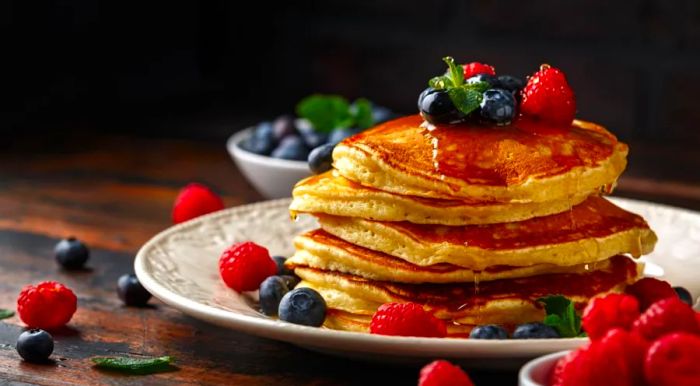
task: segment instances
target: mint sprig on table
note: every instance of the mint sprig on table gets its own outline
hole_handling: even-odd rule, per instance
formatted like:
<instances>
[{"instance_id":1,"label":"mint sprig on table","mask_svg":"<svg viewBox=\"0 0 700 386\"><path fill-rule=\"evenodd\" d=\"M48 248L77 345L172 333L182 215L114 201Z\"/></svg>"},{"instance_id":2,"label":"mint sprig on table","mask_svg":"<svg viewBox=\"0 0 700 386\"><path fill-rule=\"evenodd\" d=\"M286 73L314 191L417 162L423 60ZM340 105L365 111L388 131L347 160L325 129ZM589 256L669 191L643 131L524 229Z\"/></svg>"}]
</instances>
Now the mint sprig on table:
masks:
<instances>
[{"instance_id":1,"label":"mint sprig on table","mask_svg":"<svg viewBox=\"0 0 700 386\"><path fill-rule=\"evenodd\" d=\"M12 317L15 314L14 311L6 309L0 309L0 320Z\"/></svg>"},{"instance_id":2,"label":"mint sprig on table","mask_svg":"<svg viewBox=\"0 0 700 386\"><path fill-rule=\"evenodd\" d=\"M161 372L177 370L172 364L175 359L169 356L161 356L163 357L151 358L110 357L96 357L91 359L97 368L108 370L118 371L130 374L140 375L144 375Z\"/></svg>"},{"instance_id":3,"label":"mint sprig on table","mask_svg":"<svg viewBox=\"0 0 700 386\"><path fill-rule=\"evenodd\" d=\"M438 90L446 90L455 107L463 113L468 114L479 108L481 102L483 98L483 92L490 88L489 82L479 82L465 83L463 68L455 63L453 58L448 56L442 59L448 66L448 70L446 74L432 78L429 82L429 86Z\"/></svg>"},{"instance_id":4,"label":"mint sprig on table","mask_svg":"<svg viewBox=\"0 0 700 386\"><path fill-rule=\"evenodd\" d=\"M543 303L547 315L544 320L543 323L556 329L559 333L561 337L585 337L586 335L581 329L581 318L576 312L572 301L561 295L552 295L536 299L538 302Z\"/></svg>"},{"instance_id":5,"label":"mint sprig on table","mask_svg":"<svg viewBox=\"0 0 700 386\"><path fill-rule=\"evenodd\" d=\"M370 101L360 97L351 104L343 97L335 95L330 95L314 94L303 99L296 105L296 113L300 117L308 120L317 132L330 133L333 129L357 127L361 129L365 129L370 127L375 123L372 114L372 106Z\"/></svg>"}]
</instances>

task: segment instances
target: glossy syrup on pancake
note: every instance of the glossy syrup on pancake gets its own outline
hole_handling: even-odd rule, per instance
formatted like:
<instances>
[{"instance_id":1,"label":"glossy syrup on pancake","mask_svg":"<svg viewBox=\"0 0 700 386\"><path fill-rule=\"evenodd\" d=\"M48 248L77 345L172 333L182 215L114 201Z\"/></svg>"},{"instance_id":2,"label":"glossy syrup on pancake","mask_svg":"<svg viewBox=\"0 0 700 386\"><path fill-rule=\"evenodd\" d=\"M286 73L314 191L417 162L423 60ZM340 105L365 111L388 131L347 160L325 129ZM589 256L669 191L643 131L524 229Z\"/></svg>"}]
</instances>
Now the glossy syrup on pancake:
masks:
<instances>
[{"instance_id":1,"label":"glossy syrup on pancake","mask_svg":"<svg viewBox=\"0 0 700 386\"><path fill-rule=\"evenodd\" d=\"M465 123L424 127L422 116L413 115L385 123L375 128L349 138L343 142L349 146L359 143L370 148L387 164L408 174L419 173L423 177L440 180L446 177L458 179L472 185L507 186L519 184L532 177L541 178L562 174L576 167L591 167L610 157L617 142L616 138L601 127L594 124L577 121L568 129L551 129L545 136L531 128L536 125L522 118L507 126L489 126Z\"/></svg>"}]
</instances>

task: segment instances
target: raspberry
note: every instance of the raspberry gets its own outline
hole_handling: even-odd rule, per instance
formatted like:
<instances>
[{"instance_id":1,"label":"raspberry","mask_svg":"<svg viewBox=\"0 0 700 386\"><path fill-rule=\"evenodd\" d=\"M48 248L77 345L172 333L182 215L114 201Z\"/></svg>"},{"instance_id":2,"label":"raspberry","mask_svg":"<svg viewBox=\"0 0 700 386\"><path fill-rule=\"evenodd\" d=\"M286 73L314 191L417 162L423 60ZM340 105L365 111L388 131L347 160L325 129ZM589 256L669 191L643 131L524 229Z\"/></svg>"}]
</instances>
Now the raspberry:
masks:
<instances>
[{"instance_id":1,"label":"raspberry","mask_svg":"<svg viewBox=\"0 0 700 386\"><path fill-rule=\"evenodd\" d=\"M201 184L191 183L184 187L179 193L175 201L172 213L173 222L177 224L194 218L206 214L220 210L224 208L224 204L221 198L214 193L207 187Z\"/></svg>"},{"instance_id":2,"label":"raspberry","mask_svg":"<svg viewBox=\"0 0 700 386\"><path fill-rule=\"evenodd\" d=\"M472 382L468 376L460 367L456 366L445 360L436 360L423 367L420 372L418 386L473 386Z\"/></svg>"},{"instance_id":3,"label":"raspberry","mask_svg":"<svg viewBox=\"0 0 700 386\"><path fill-rule=\"evenodd\" d=\"M677 297L674 297L661 300L653 304L643 313L639 317L633 324L633 330L650 341L652 341L668 333L675 332L686 332L694 334L700 334L700 329L697 322L695 313L691 307L683 302Z\"/></svg>"},{"instance_id":4,"label":"raspberry","mask_svg":"<svg viewBox=\"0 0 700 386\"><path fill-rule=\"evenodd\" d=\"M657 340L648 349L644 363L644 374L648 385L659 386L693 386L700 385L700 367L697 362L700 357L700 337L686 333L672 333Z\"/></svg>"},{"instance_id":5,"label":"raspberry","mask_svg":"<svg viewBox=\"0 0 700 386\"><path fill-rule=\"evenodd\" d=\"M598 297L591 300L583 312L582 323L584 329L588 335L593 341L603 337L610 328L619 327L628 330L640 315L639 306L637 299L629 295L615 294L609 294L602 297Z\"/></svg>"},{"instance_id":6,"label":"raspberry","mask_svg":"<svg viewBox=\"0 0 700 386\"><path fill-rule=\"evenodd\" d=\"M652 304L660 300L670 297L677 297L677 294L668 282L652 278L644 278L627 287L625 292L635 297L639 300L641 309L643 311L647 309Z\"/></svg>"},{"instance_id":7,"label":"raspberry","mask_svg":"<svg viewBox=\"0 0 700 386\"><path fill-rule=\"evenodd\" d=\"M239 292L246 291L252 291L259 288L260 284L268 277L276 274L277 270L277 266L273 259L271 258L267 249L252 242L236 243L224 251L221 256L219 262L219 269L221 277L227 286Z\"/></svg>"},{"instance_id":8,"label":"raspberry","mask_svg":"<svg viewBox=\"0 0 700 386\"><path fill-rule=\"evenodd\" d=\"M46 330L54 330L64 326L70 321L77 308L77 299L74 293L70 289L59 283L50 281L40 283L35 286L29 285L22 289L17 300L17 308L20 319L31 328L38 328Z\"/></svg>"},{"instance_id":9,"label":"raspberry","mask_svg":"<svg viewBox=\"0 0 700 386\"><path fill-rule=\"evenodd\" d=\"M468 79L473 76L480 74L496 75L494 67L487 64L483 64L478 62L472 62L467 64L463 65L464 73L464 79Z\"/></svg>"},{"instance_id":10,"label":"raspberry","mask_svg":"<svg viewBox=\"0 0 700 386\"><path fill-rule=\"evenodd\" d=\"M444 322L425 311L421 305L414 303L387 303L380 306L373 316L370 325L370 332L374 334L402 336L433 337L446 337L446 327Z\"/></svg>"},{"instance_id":11,"label":"raspberry","mask_svg":"<svg viewBox=\"0 0 700 386\"><path fill-rule=\"evenodd\" d=\"M574 94L569 85L563 72L556 68L546 65L542 65L539 71L535 73L531 76L522 92L522 100L520 108L522 114L557 125L570 125L574 118L576 110L576 102Z\"/></svg>"},{"instance_id":12,"label":"raspberry","mask_svg":"<svg viewBox=\"0 0 700 386\"><path fill-rule=\"evenodd\" d=\"M575 381L579 378L577 375L579 363L583 360L582 358L587 354L588 346L583 346L576 350L571 351L565 356L557 361L551 375L550 386L563 386L576 385Z\"/></svg>"}]
</instances>

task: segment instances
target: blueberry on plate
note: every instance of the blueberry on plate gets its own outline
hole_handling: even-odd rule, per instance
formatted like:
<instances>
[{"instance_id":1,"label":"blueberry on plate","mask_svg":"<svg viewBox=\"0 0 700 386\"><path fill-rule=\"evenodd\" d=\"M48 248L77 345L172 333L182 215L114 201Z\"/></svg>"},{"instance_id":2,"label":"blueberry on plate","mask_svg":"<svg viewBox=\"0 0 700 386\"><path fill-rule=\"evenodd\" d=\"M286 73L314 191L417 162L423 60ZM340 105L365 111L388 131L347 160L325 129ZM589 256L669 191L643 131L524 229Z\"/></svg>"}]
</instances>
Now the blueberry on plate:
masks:
<instances>
[{"instance_id":1,"label":"blueberry on plate","mask_svg":"<svg viewBox=\"0 0 700 386\"><path fill-rule=\"evenodd\" d=\"M497 82L496 87L499 88L504 89L513 93L518 93L524 88L525 84L523 80L519 78L509 75L501 75L497 77Z\"/></svg>"},{"instance_id":2,"label":"blueberry on plate","mask_svg":"<svg viewBox=\"0 0 700 386\"><path fill-rule=\"evenodd\" d=\"M466 85L467 84L472 84L482 82L488 83L491 87L495 87L498 83L498 81L496 77L492 75L483 73L482 74L478 74L471 77L465 80Z\"/></svg>"},{"instance_id":3,"label":"blueberry on plate","mask_svg":"<svg viewBox=\"0 0 700 386\"><path fill-rule=\"evenodd\" d=\"M480 106L481 116L500 125L509 123L514 119L516 110L516 103L515 98L511 92L506 90L493 88L495 89L486 90L483 94L483 98Z\"/></svg>"},{"instance_id":4,"label":"blueberry on plate","mask_svg":"<svg viewBox=\"0 0 700 386\"><path fill-rule=\"evenodd\" d=\"M118 279L117 288L117 292L120 299L128 306L134 306L138 307L145 306L152 296L141 284L135 274L125 274Z\"/></svg>"},{"instance_id":5,"label":"blueberry on plate","mask_svg":"<svg viewBox=\"0 0 700 386\"><path fill-rule=\"evenodd\" d=\"M327 142L329 135L326 133L319 132L314 129L308 122L304 122L298 126L298 131L308 148L312 149L317 147Z\"/></svg>"},{"instance_id":6,"label":"blueberry on plate","mask_svg":"<svg viewBox=\"0 0 700 386\"><path fill-rule=\"evenodd\" d=\"M537 322L535 323L528 323L522 324L517 326L512 336L515 339L547 339L560 338L559 334L553 327L546 325L542 323Z\"/></svg>"},{"instance_id":7,"label":"blueberry on plate","mask_svg":"<svg viewBox=\"0 0 700 386\"><path fill-rule=\"evenodd\" d=\"M309 154L308 159L309 169L315 174L319 174L331 170L332 166L332 153L335 145L331 143L328 143L315 148Z\"/></svg>"},{"instance_id":8,"label":"blueberry on plate","mask_svg":"<svg viewBox=\"0 0 700 386\"><path fill-rule=\"evenodd\" d=\"M490 324L492 325L483 325L475 327L470 333L469 338L472 339L507 339L508 335L507 331L501 326Z\"/></svg>"},{"instance_id":9,"label":"blueberry on plate","mask_svg":"<svg viewBox=\"0 0 700 386\"><path fill-rule=\"evenodd\" d=\"M277 266L277 275L292 275L294 274L290 269L286 268L284 264L287 259L286 257L282 256L273 256L272 258L275 262Z\"/></svg>"},{"instance_id":10,"label":"blueberry on plate","mask_svg":"<svg viewBox=\"0 0 700 386\"><path fill-rule=\"evenodd\" d=\"M290 274L292 275L282 275L280 276L285 282L290 290L294 288L301 280L299 277L294 274Z\"/></svg>"},{"instance_id":11,"label":"blueberry on plate","mask_svg":"<svg viewBox=\"0 0 700 386\"><path fill-rule=\"evenodd\" d=\"M52 335L45 331L40 329L30 329L20 334L16 343L16 349L19 355L27 362L38 363L46 362L54 349L54 341Z\"/></svg>"},{"instance_id":12,"label":"blueberry on plate","mask_svg":"<svg viewBox=\"0 0 700 386\"><path fill-rule=\"evenodd\" d=\"M297 129L295 125L295 120L293 116L289 115L282 115L274 120L272 124L272 137L276 143L282 142L280 141L287 136L297 134Z\"/></svg>"},{"instance_id":13,"label":"blueberry on plate","mask_svg":"<svg viewBox=\"0 0 700 386\"><path fill-rule=\"evenodd\" d=\"M420 94L418 101L418 108L423 118L432 123L447 123L460 120L465 116L458 110L445 90L436 90L429 87Z\"/></svg>"},{"instance_id":14,"label":"blueberry on plate","mask_svg":"<svg viewBox=\"0 0 700 386\"><path fill-rule=\"evenodd\" d=\"M246 150L261 155L269 155L275 146L276 142L273 137L273 125L269 122L262 122L258 124L253 132L252 136L241 142L241 147Z\"/></svg>"},{"instance_id":15,"label":"blueberry on plate","mask_svg":"<svg viewBox=\"0 0 700 386\"><path fill-rule=\"evenodd\" d=\"M673 288L677 294L681 301L691 306L693 306L693 298L691 294L686 288L682 287L673 287Z\"/></svg>"},{"instance_id":16,"label":"blueberry on plate","mask_svg":"<svg viewBox=\"0 0 700 386\"><path fill-rule=\"evenodd\" d=\"M259 301L262 313L269 316L277 316L280 301L285 294L289 292L289 289L285 280L279 276L270 276L261 283L259 289Z\"/></svg>"},{"instance_id":17,"label":"blueberry on plate","mask_svg":"<svg viewBox=\"0 0 700 386\"><path fill-rule=\"evenodd\" d=\"M291 323L309 326L318 327L322 325L325 319L326 311L326 302L318 292L310 288L298 288L289 292L281 299L279 307L278 314L280 319Z\"/></svg>"},{"instance_id":18,"label":"blueberry on plate","mask_svg":"<svg viewBox=\"0 0 700 386\"><path fill-rule=\"evenodd\" d=\"M86 245L79 240L73 237L66 238L68 239L63 239L57 243L54 249L55 258L58 264L67 269L77 269L82 267L89 258L89 250Z\"/></svg>"},{"instance_id":19,"label":"blueberry on plate","mask_svg":"<svg viewBox=\"0 0 700 386\"><path fill-rule=\"evenodd\" d=\"M309 152L308 148L299 135L290 135L284 138L283 138L279 145L272 151L271 156L274 158L303 161L307 159Z\"/></svg>"},{"instance_id":20,"label":"blueberry on plate","mask_svg":"<svg viewBox=\"0 0 700 386\"><path fill-rule=\"evenodd\" d=\"M336 144L349 137L358 133L359 131L354 129L348 128L335 128L330 134L328 138L328 143L332 144Z\"/></svg>"}]
</instances>

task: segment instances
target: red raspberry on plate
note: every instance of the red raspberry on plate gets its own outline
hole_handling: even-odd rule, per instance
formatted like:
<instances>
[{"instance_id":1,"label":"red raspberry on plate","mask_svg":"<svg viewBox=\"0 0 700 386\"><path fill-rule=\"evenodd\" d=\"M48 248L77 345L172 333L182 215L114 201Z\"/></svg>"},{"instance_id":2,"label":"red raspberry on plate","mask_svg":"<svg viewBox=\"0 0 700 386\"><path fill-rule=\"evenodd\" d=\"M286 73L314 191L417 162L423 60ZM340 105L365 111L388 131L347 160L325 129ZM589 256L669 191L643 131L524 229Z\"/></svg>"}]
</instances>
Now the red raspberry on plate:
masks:
<instances>
[{"instance_id":1,"label":"red raspberry on plate","mask_svg":"<svg viewBox=\"0 0 700 386\"><path fill-rule=\"evenodd\" d=\"M683 302L677 297L672 297L661 300L653 304L643 313L639 317L633 324L633 330L648 340L652 341L666 334L674 332L687 332L693 334L700 334L700 329L698 325L694 310L690 306Z\"/></svg>"},{"instance_id":2,"label":"red raspberry on plate","mask_svg":"<svg viewBox=\"0 0 700 386\"><path fill-rule=\"evenodd\" d=\"M640 303L640 309L643 311L647 309L650 305L660 300L670 297L678 297L677 293L673 290L672 286L667 282L653 278L644 278L627 287L625 292L637 298Z\"/></svg>"},{"instance_id":3,"label":"red raspberry on plate","mask_svg":"<svg viewBox=\"0 0 700 386\"><path fill-rule=\"evenodd\" d=\"M472 62L467 64L463 65L464 73L464 79L467 79L476 75L481 74L495 75L496 73L494 67L487 64L483 64L478 62Z\"/></svg>"},{"instance_id":4,"label":"red raspberry on plate","mask_svg":"<svg viewBox=\"0 0 700 386\"><path fill-rule=\"evenodd\" d=\"M401 336L432 337L446 337L446 327L444 322L425 311L421 305L414 303L386 303L379 307L373 316L370 325L370 333L375 334Z\"/></svg>"},{"instance_id":5,"label":"red raspberry on plate","mask_svg":"<svg viewBox=\"0 0 700 386\"><path fill-rule=\"evenodd\" d=\"M650 346L646 354L644 365L644 374L648 385L657 386L695 386L700 385L700 365L697 364L700 357L700 336L684 333L672 333L657 340Z\"/></svg>"},{"instance_id":6,"label":"red raspberry on plate","mask_svg":"<svg viewBox=\"0 0 700 386\"><path fill-rule=\"evenodd\" d=\"M35 285L28 285L22 289L17 300L17 309L20 319L31 328L38 328L46 330L54 330L64 326L70 321L77 308L77 298L73 292L63 284L51 281L46 281Z\"/></svg>"},{"instance_id":7,"label":"red raspberry on plate","mask_svg":"<svg viewBox=\"0 0 700 386\"><path fill-rule=\"evenodd\" d=\"M472 382L468 376L460 367L456 366L445 360L436 360L423 367L420 372L418 386L473 386Z\"/></svg>"},{"instance_id":8,"label":"red raspberry on plate","mask_svg":"<svg viewBox=\"0 0 700 386\"><path fill-rule=\"evenodd\" d=\"M224 208L224 204L221 198L204 185L196 183L191 183L184 187L179 193L175 201L172 213L173 222L176 224L213 212L220 210Z\"/></svg>"},{"instance_id":9,"label":"red raspberry on plate","mask_svg":"<svg viewBox=\"0 0 700 386\"><path fill-rule=\"evenodd\" d=\"M569 85L563 72L556 68L546 65L542 65L539 71L535 73L531 76L522 92L522 101L520 107L520 111L524 115L557 125L570 125L575 117L576 107L576 102L574 94Z\"/></svg>"},{"instance_id":10,"label":"red raspberry on plate","mask_svg":"<svg viewBox=\"0 0 700 386\"><path fill-rule=\"evenodd\" d=\"M221 277L227 286L239 292L246 291L252 291L258 289L263 280L270 276L275 275L277 271L277 266L275 262L271 257L267 249L259 245L249 241L235 244L224 251L221 256L219 262L219 269Z\"/></svg>"},{"instance_id":11,"label":"red raspberry on plate","mask_svg":"<svg viewBox=\"0 0 700 386\"><path fill-rule=\"evenodd\" d=\"M629 295L617 294L610 294L592 299L584 310L582 318L582 325L587 334L593 341L603 337L612 328L618 327L628 330L640 314L638 300L634 297Z\"/></svg>"}]
</instances>

